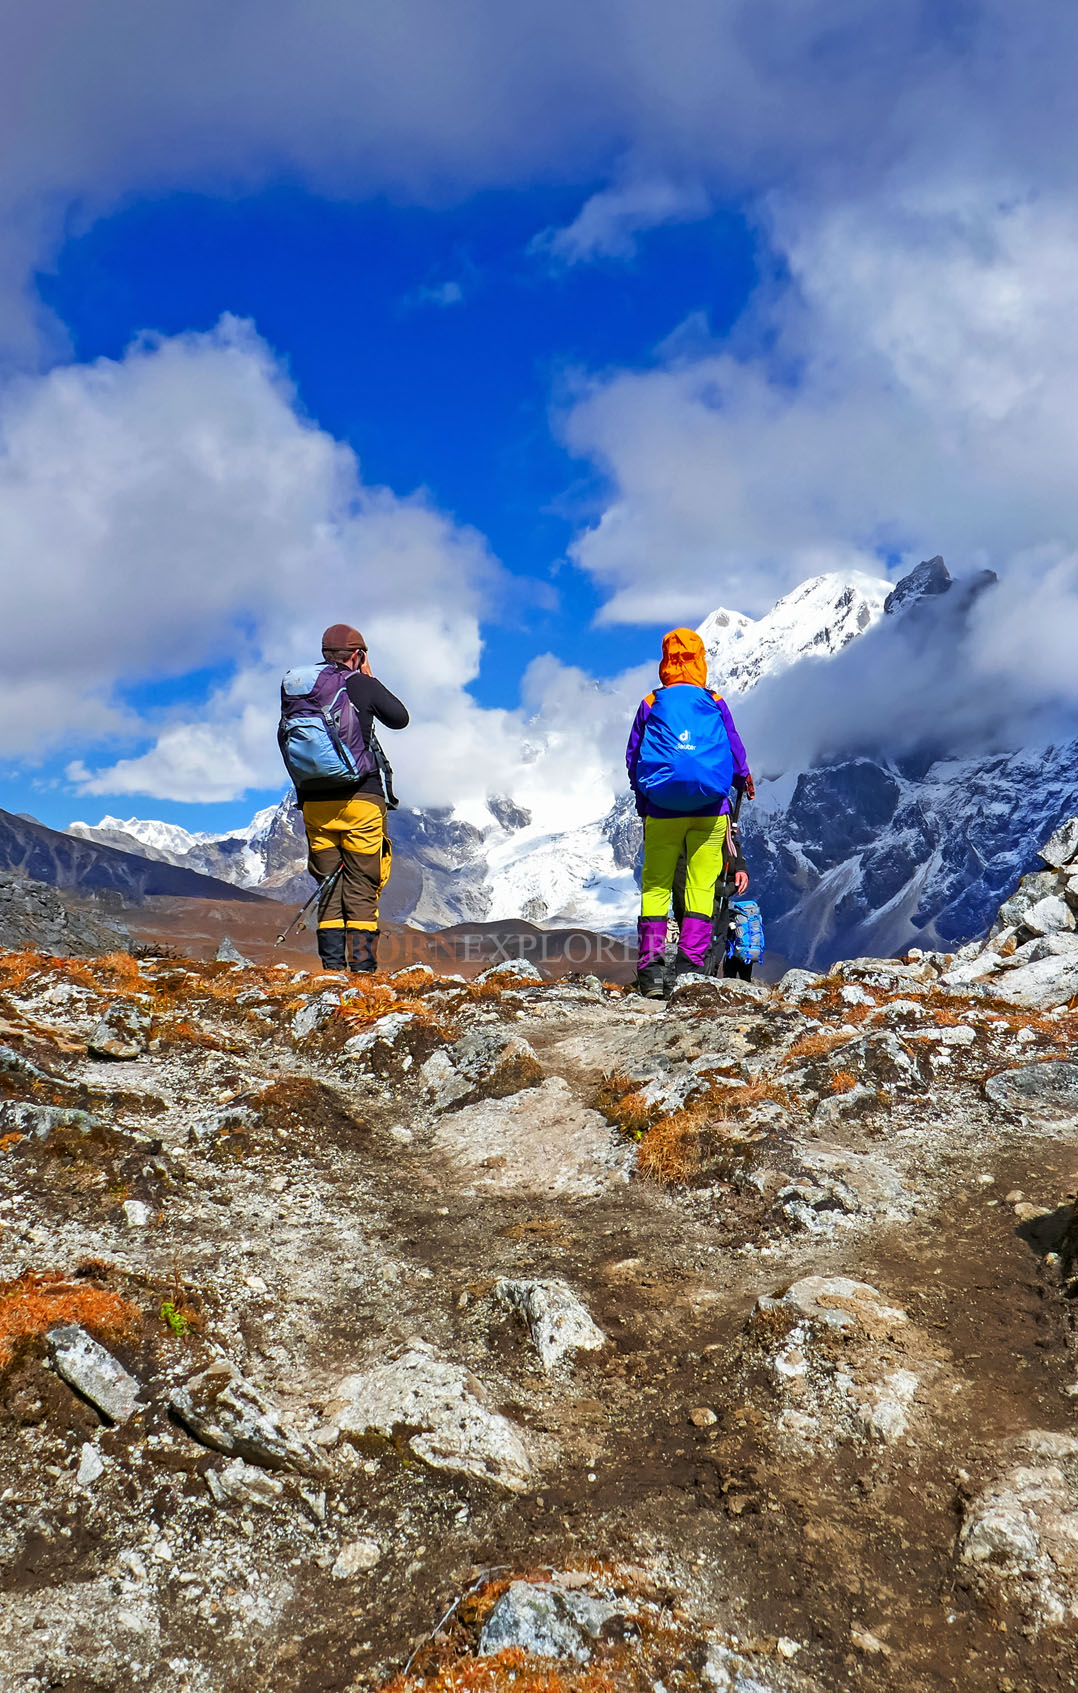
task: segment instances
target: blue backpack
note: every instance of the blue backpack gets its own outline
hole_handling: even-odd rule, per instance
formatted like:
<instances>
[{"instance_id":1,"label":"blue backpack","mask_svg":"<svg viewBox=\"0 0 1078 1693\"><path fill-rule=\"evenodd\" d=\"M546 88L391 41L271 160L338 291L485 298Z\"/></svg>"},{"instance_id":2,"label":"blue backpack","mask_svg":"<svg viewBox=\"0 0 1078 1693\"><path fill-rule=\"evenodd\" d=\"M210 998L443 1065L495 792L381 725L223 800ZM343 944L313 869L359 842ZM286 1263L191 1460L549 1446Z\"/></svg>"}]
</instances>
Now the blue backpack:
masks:
<instances>
[{"instance_id":1,"label":"blue backpack","mask_svg":"<svg viewBox=\"0 0 1078 1693\"><path fill-rule=\"evenodd\" d=\"M638 792L662 809L677 814L694 814L726 796L733 781L733 754L717 695L698 685L679 684L661 689L647 698L651 708L643 730L634 775Z\"/></svg>"},{"instance_id":2,"label":"blue backpack","mask_svg":"<svg viewBox=\"0 0 1078 1693\"><path fill-rule=\"evenodd\" d=\"M335 665L323 663L289 670L283 677L278 741L285 765L300 797L306 783L351 786L377 768L375 757L364 741L359 720L346 691L351 673Z\"/></svg>"},{"instance_id":3,"label":"blue backpack","mask_svg":"<svg viewBox=\"0 0 1078 1693\"><path fill-rule=\"evenodd\" d=\"M734 898L728 903L730 927L728 934L726 956L748 964L756 964L763 955L765 943L761 912L755 900L744 898Z\"/></svg>"}]
</instances>

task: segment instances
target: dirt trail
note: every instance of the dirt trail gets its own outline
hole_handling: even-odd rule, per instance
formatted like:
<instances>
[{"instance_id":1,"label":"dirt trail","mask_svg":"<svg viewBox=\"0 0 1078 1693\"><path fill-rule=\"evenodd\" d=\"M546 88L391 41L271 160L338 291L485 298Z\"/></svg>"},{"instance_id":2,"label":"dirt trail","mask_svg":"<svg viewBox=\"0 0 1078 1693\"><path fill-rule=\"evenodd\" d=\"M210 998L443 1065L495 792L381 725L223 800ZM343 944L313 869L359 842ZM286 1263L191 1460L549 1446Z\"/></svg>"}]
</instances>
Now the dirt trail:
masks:
<instances>
[{"instance_id":1,"label":"dirt trail","mask_svg":"<svg viewBox=\"0 0 1078 1693\"><path fill-rule=\"evenodd\" d=\"M116 960L84 965L0 955L0 1240L0 1688L303 1693L381 1687L479 1573L575 1572L638 1611L628 1630L586 1648L617 1688L792 1693L826 1689L1043 1689L1073 1686L1074 1615L1051 1618L1039 1598L1044 1571L974 1566L963 1555L962 1527L1017 1436L1076 1433L1070 1283L1078 1120L1000 1109L985 1096L986 1077L1042 1059L1068 1060L1078 1023L939 991L933 972L884 967L852 996L838 977L755 994L732 984L685 990L665 1007L579 981L544 986L520 972L466 985L418 971L358 988L290 972ZM176 1413L176 1393L209 1368L236 1370L303 1457L267 1457L253 1436L238 1455ZM501 1280L567 1286L606 1338L549 1368L498 1292ZM60 1324L81 1324L137 1383L142 1407L116 1427L55 1372L53 1335ZM416 1663L417 1686L439 1687L439 1662L466 1668L499 1587L485 1587ZM514 1492L479 1473L509 1441L529 1470ZM382 1412L399 1367L411 1370L421 1396ZM338 1432L347 1394L367 1396L361 1433ZM451 1381L452 1416L431 1408L434 1380ZM135 1051L124 1060L96 1055L126 1030ZM127 1314L110 1330L99 1321L107 1297Z\"/></svg>"}]
</instances>

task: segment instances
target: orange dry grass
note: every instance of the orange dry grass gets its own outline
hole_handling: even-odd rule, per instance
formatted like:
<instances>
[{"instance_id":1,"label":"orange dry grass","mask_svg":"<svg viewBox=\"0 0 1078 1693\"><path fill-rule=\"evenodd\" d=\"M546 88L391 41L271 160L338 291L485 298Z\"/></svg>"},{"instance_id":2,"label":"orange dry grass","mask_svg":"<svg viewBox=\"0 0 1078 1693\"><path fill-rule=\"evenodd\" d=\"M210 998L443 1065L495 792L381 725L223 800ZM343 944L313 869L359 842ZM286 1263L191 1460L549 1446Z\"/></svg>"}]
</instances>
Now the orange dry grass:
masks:
<instances>
[{"instance_id":1,"label":"orange dry grass","mask_svg":"<svg viewBox=\"0 0 1078 1693\"><path fill-rule=\"evenodd\" d=\"M704 1129L713 1121L713 1113L707 1105L698 1104L683 1109L660 1120L644 1134L638 1148L637 1167L641 1174L665 1185L685 1182L699 1169L702 1159L702 1138Z\"/></svg>"},{"instance_id":2,"label":"orange dry grass","mask_svg":"<svg viewBox=\"0 0 1078 1693\"><path fill-rule=\"evenodd\" d=\"M137 1307L117 1294L103 1289L69 1281L57 1273L38 1274L27 1270L21 1276L0 1286L0 1367L8 1362L18 1339L27 1336L37 1336L60 1324L76 1323L105 1338L121 1338L132 1333L138 1325L140 1314Z\"/></svg>"},{"instance_id":3,"label":"orange dry grass","mask_svg":"<svg viewBox=\"0 0 1078 1693\"><path fill-rule=\"evenodd\" d=\"M844 1093L851 1091L857 1086L857 1078L853 1072L846 1070L842 1070L835 1073L830 1080L830 1087L833 1092Z\"/></svg>"},{"instance_id":4,"label":"orange dry grass","mask_svg":"<svg viewBox=\"0 0 1078 1693\"><path fill-rule=\"evenodd\" d=\"M659 1114L659 1107L647 1103L644 1092L637 1084L615 1072L605 1077L600 1086L596 1105L611 1122L628 1133L634 1134L642 1132L654 1122Z\"/></svg>"},{"instance_id":5,"label":"orange dry grass","mask_svg":"<svg viewBox=\"0 0 1078 1693\"><path fill-rule=\"evenodd\" d=\"M788 1066L804 1059L811 1059L825 1056L848 1042L851 1037L847 1034L840 1034L836 1031L821 1031L805 1036L791 1047L785 1056L784 1065Z\"/></svg>"},{"instance_id":6,"label":"orange dry grass","mask_svg":"<svg viewBox=\"0 0 1078 1693\"><path fill-rule=\"evenodd\" d=\"M606 1671L596 1668L564 1670L536 1660L521 1650L513 1648L482 1659L466 1659L440 1668L428 1676L397 1676L384 1686L382 1693L616 1693L615 1682Z\"/></svg>"}]
</instances>

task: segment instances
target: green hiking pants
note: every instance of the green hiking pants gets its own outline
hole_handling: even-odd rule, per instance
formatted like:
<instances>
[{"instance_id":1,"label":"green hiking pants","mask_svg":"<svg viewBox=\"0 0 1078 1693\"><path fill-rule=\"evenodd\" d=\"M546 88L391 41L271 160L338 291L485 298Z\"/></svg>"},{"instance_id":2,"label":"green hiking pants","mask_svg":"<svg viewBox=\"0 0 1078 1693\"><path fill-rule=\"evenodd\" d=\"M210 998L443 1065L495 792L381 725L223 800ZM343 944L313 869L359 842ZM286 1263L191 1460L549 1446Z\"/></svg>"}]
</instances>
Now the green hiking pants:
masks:
<instances>
[{"instance_id":1,"label":"green hiking pants","mask_svg":"<svg viewBox=\"0 0 1078 1693\"><path fill-rule=\"evenodd\" d=\"M685 910L688 914L709 915L713 909L715 884L723 870L724 845L728 823L727 815L715 817L646 818L644 825L644 855L641 915L645 918L668 918L675 872L680 854L684 849L686 856Z\"/></svg>"}]
</instances>

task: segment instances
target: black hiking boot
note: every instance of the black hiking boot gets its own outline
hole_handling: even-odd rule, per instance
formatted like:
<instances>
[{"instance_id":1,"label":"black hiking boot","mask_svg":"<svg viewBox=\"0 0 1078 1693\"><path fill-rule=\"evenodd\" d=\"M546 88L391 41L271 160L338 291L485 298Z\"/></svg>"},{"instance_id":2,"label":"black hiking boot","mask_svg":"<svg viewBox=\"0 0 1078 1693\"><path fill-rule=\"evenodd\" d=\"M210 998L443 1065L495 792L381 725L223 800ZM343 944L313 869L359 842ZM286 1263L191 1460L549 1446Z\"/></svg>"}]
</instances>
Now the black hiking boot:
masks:
<instances>
[{"instance_id":1,"label":"black hiking boot","mask_svg":"<svg viewBox=\"0 0 1078 1693\"><path fill-rule=\"evenodd\" d=\"M635 985L635 991L644 998L653 999L660 999L664 997L665 987L665 961L661 957L650 964L638 970Z\"/></svg>"},{"instance_id":2,"label":"black hiking boot","mask_svg":"<svg viewBox=\"0 0 1078 1693\"><path fill-rule=\"evenodd\" d=\"M706 974L706 966L689 958L683 953L679 951L676 956L673 968L673 976L675 984L680 978L693 974L702 975Z\"/></svg>"},{"instance_id":3,"label":"black hiking boot","mask_svg":"<svg viewBox=\"0 0 1078 1693\"><path fill-rule=\"evenodd\" d=\"M344 929L319 928L317 932L317 942L319 955L323 970L330 972L343 972L346 968L346 956L345 952L346 936Z\"/></svg>"},{"instance_id":4,"label":"black hiking boot","mask_svg":"<svg viewBox=\"0 0 1078 1693\"><path fill-rule=\"evenodd\" d=\"M377 969L377 945L378 931L357 930L352 932L353 940L353 953L349 968L355 973L375 973Z\"/></svg>"}]
</instances>

